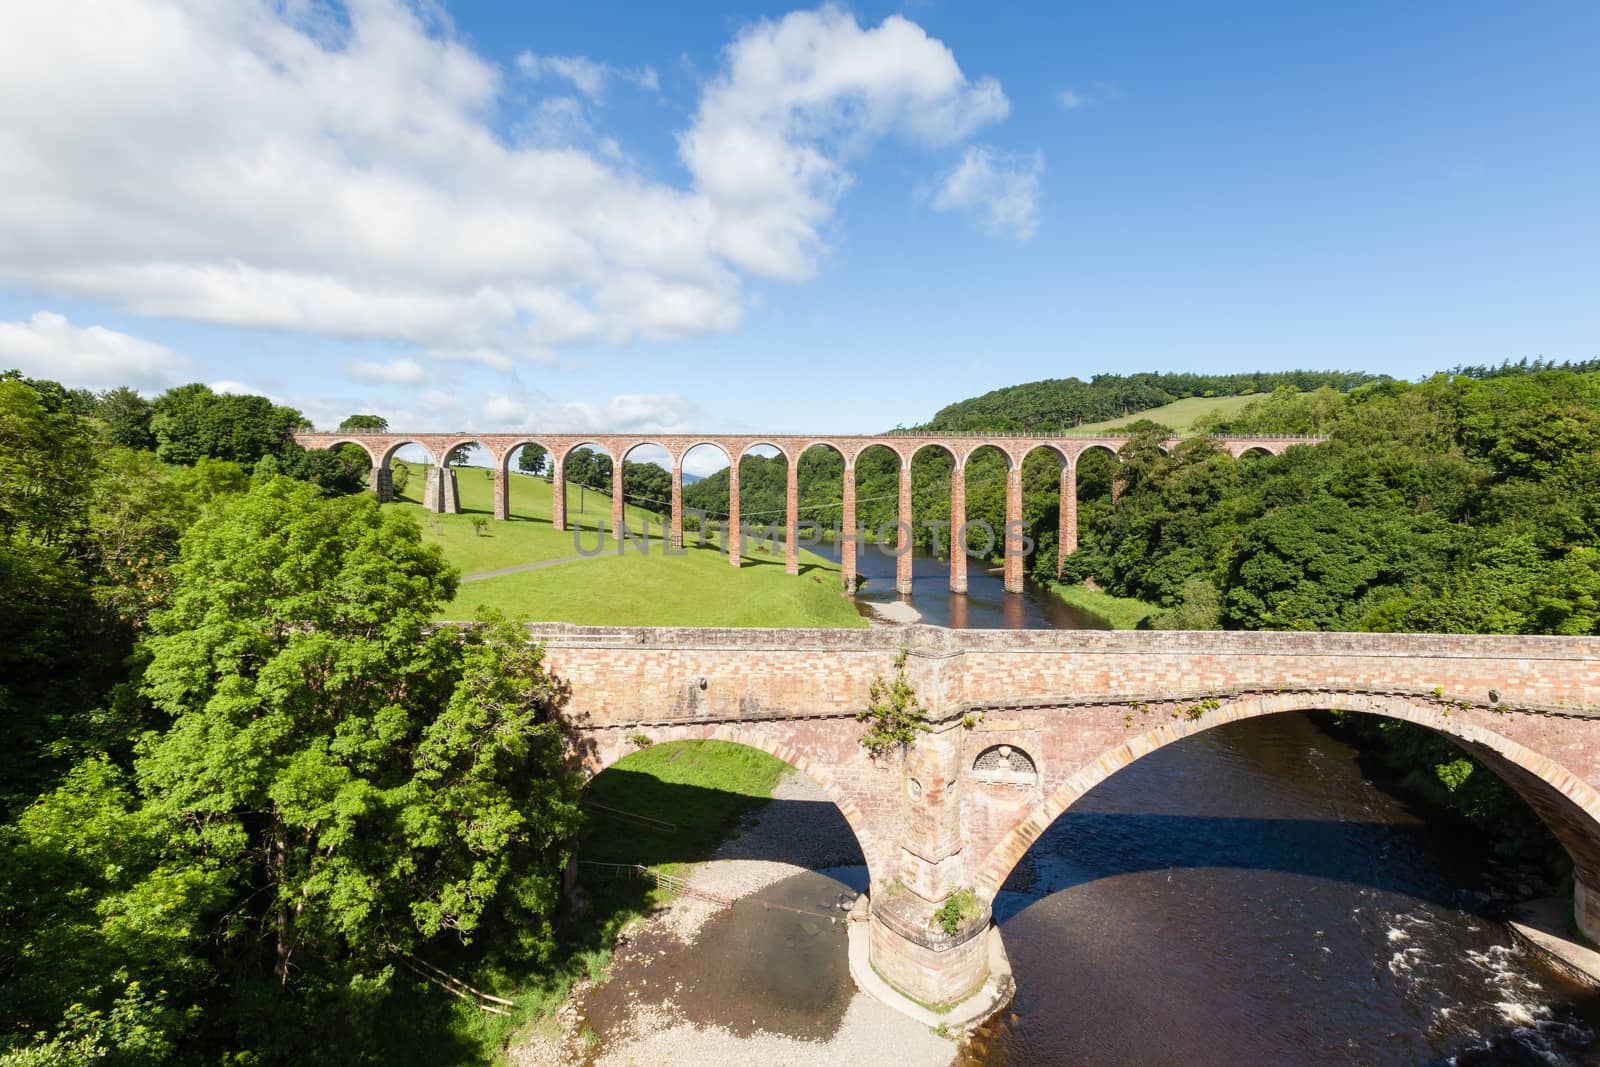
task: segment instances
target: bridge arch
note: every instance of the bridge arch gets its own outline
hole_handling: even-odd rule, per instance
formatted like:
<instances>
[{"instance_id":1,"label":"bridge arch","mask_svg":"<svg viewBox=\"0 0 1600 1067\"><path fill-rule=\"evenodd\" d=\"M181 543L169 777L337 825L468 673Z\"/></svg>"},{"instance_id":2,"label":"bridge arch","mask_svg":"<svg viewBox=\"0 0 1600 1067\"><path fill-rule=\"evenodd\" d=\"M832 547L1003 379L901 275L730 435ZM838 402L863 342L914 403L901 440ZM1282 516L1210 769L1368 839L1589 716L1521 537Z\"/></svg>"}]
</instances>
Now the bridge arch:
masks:
<instances>
[{"instance_id":1,"label":"bridge arch","mask_svg":"<svg viewBox=\"0 0 1600 1067\"><path fill-rule=\"evenodd\" d=\"M423 451L426 455L425 465L431 466L439 464L442 460L444 453L436 454L435 449L418 437L394 438L382 455L381 459L377 465L385 467L390 466L397 456L399 452L408 447L414 447Z\"/></svg>"},{"instance_id":2,"label":"bridge arch","mask_svg":"<svg viewBox=\"0 0 1600 1067\"><path fill-rule=\"evenodd\" d=\"M547 463L553 466L558 455L558 450L547 440L532 436L513 439L507 442L503 452L500 456L497 466L503 472L510 473L510 466L512 457L525 447L532 445L544 449L547 457Z\"/></svg>"},{"instance_id":3,"label":"bridge arch","mask_svg":"<svg viewBox=\"0 0 1600 1067\"><path fill-rule=\"evenodd\" d=\"M1451 716L1427 702L1390 693L1343 693L1322 695L1302 693L1247 696L1228 701L1197 719L1175 718L1098 754L1062 780L991 849L978 867L975 882L980 898L990 902L1035 841L1082 796L1118 771L1165 746L1226 724L1272 715L1326 710L1330 707L1415 723L1450 737L1511 787L1529 806L1568 852L1577 873L1577 912L1586 933L1595 925L1583 920L1588 907L1600 917L1600 900L1584 901L1589 892L1600 897L1600 792L1561 764L1497 732Z\"/></svg>"},{"instance_id":4,"label":"bridge arch","mask_svg":"<svg viewBox=\"0 0 1600 1067\"><path fill-rule=\"evenodd\" d=\"M1266 444L1235 443L1228 448L1235 459L1242 459L1248 456L1265 456L1272 457L1281 454L1281 452Z\"/></svg>"},{"instance_id":5,"label":"bridge arch","mask_svg":"<svg viewBox=\"0 0 1600 1067\"><path fill-rule=\"evenodd\" d=\"M791 455L789 449L772 439L760 438L752 438L737 445L740 459L750 454L757 448L769 448L775 451L779 457L783 457L787 462L793 462L795 457Z\"/></svg>"},{"instance_id":6,"label":"bridge arch","mask_svg":"<svg viewBox=\"0 0 1600 1067\"><path fill-rule=\"evenodd\" d=\"M375 467L379 466L379 457L368 444L359 437L353 435L349 437L335 437L319 447L331 452L346 445L355 445L361 448L367 455L371 466Z\"/></svg>"},{"instance_id":7,"label":"bridge arch","mask_svg":"<svg viewBox=\"0 0 1600 1067\"><path fill-rule=\"evenodd\" d=\"M677 741L723 741L759 750L778 759L803 775L820 789L839 812L848 826L867 868L870 885L877 886L879 875L890 871L890 857L882 852L860 805L848 795L828 769L793 746L761 730L725 723L645 728L655 745ZM584 786L625 757L639 750L630 737L643 731L608 730L599 733L618 735L614 737L590 737L581 756Z\"/></svg>"},{"instance_id":8,"label":"bridge arch","mask_svg":"<svg viewBox=\"0 0 1600 1067\"><path fill-rule=\"evenodd\" d=\"M961 457L951 443L940 441L926 441L914 446L911 451L910 460L913 464L922 453L932 450L946 455L951 461L953 467L960 467Z\"/></svg>"},{"instance_id":9,"label":"bridge arch","mask_svg":"<svg viewBox=\"0 0 1600 1067\"><path fill-rule=\"evenodd\" d=\"M1074 466L1080 463L1084 456L1094 451L1101 451L1107 454L1113 460L1120 463L1122 458L1119 451L1110 444L1105 442L1092 442L1076 450L1071 457L1071 461Z\"/></svg>"},{"instance_id":10,"label":"bridge arch","mask_svg":"<svg viewBox=\"0 0 1600 1067\"><path fill-rule=\"evenodd\" d=\"M451 437L441 453L440 465L446 465L452 453L464 446L474 446L482 450L489 457L491 469L499 467L503 463L504 457L490 444L479 437L467 436Z\"/></svg>"}]
</instances>

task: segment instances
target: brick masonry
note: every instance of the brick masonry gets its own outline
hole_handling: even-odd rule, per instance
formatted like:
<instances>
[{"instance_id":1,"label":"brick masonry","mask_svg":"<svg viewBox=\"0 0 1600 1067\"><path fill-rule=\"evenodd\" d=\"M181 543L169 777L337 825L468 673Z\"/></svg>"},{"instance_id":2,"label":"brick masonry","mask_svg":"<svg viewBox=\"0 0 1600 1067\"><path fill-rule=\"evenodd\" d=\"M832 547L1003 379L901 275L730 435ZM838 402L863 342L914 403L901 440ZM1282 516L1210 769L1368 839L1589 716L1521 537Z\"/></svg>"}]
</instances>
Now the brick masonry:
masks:
<instances>
[{"instance_id":1,"label":"brick masonry","mask_svg":"<svg viewBox=\"0 0 1600 1067\"><path fill-rule=\"evenodd\" d=\"M865 630L618 629L539 624L529 629L547 643L548 664L572 689L565 712L589 774L631 750L627 738L725 737L775 753L815 779L839 806L860 838L875 883L903 878L935 900L960 883L991 897L1027 847L1078 795L1142 755L1203 729L1259 715L1336 707L1416 721L1458 739L1526 795L1572 851L1587 884L1600 888L1600 720L1600 639L1439 635L945 630L929 626ZM871 679L891 676L903 647L908 678L943 729L926 736L907 761L872 761L861 748L855 713L867 705ZM1032 786L975 782L970 766L979 752L1002 742L1027 755L1038 772Z\"/></svg>"},{"instance_id":2,"label":"brick masonry","mask_svg":"<svg viewBox=\"0 0 1600 1067\"><path fill-rule=\"evenodd\" d=\"M867 860L874 899L869 947L873 964L890 982L924 1001L945 1000L983 981L983 956L970 945L905 934L919 923L929 930L936 905L958 887L972 886L986 905L1031 845L1080 795L1140 757L1205 729L1258 716L1337 708L1416 722L1450 736L1520 792L1575 859L1579 924L1593 937L1600 926L1600 638L1376 634L949 630L929 626L858 630L657 629L534 624L529 632L546 644L548 666L570 689L564 708L575 760L591 776L634 749L634 739L722 738L769 751L811 777L843 812ZM927 708L932 728L901 758L871 759L859 744L872 679L893 677L902 652L905 674ZM1000 769L974 770L977 757L993 748L1009 761ZM894 901L895 915L880 914L879 901Z\"/></svg>"}]
</instances>

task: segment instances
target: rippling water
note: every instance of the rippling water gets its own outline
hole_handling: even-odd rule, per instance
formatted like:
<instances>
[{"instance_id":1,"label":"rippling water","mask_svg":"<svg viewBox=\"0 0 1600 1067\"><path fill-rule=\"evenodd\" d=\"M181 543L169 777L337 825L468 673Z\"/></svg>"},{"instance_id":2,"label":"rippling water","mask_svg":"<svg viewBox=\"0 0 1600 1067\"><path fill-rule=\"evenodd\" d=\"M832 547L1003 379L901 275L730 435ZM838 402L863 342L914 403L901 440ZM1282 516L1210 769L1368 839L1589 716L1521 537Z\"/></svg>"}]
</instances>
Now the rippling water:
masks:
<instances>
[{"instance_id":1,"label":"rippling water","mask_svg":"<svg viewBox=\"0 0 1600 1067\"><path fill-rule=\"evenodd\" d=\"M964 1065L1600 1063L1600 1000L1543 968L1491 917L1497 897L1465 843L1432 826L1361 776L1353 748L1325 734L1304 717L1285 715L1218 728L1156 752L1110 778L1079 801L1037 842L995 903L1019 988L1014 1005L980 1032L963 1055Z\"/></svg>"}]
</instances>

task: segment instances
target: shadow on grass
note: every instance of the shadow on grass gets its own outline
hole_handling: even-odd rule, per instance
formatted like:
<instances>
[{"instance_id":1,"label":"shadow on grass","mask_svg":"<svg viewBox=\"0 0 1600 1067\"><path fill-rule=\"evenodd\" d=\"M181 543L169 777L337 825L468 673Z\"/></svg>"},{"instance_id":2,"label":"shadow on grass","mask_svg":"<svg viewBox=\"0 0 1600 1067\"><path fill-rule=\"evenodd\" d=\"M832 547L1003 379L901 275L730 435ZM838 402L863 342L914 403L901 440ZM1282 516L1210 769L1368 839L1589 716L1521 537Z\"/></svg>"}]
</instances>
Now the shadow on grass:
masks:
<instances>
[{"instance_id":1,"label":"shadow on grass","mask_svg":"<svg viewBox=\"0 0 1600 1067\"><path fill-rule=\"evenodd\" d=\"M865 863L858 842L839 809L830 801L767 799L702 786L664 781L653 775L615 766L595 778L586 792L588 825L579 847L580 859L600 862L650 865L706 861L735 830L741 818L759 809L783 828L783 832L741 836L731 841L728 851L742 859L778 861L811 868ZM670 833L596 808L596 804L675 825Z\"/></svg>"}]
</instances>

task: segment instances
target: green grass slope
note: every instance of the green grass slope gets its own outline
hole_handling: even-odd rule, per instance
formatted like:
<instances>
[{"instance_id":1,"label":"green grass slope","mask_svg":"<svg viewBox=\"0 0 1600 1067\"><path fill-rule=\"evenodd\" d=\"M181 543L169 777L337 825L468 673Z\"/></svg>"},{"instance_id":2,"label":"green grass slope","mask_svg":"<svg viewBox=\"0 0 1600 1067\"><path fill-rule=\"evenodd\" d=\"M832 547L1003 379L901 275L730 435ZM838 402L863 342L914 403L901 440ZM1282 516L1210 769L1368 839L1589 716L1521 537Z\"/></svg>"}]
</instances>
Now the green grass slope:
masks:
<instances>
[{"instance_id":1,"label":"green grass slope","mask_svg":"<svg viewBox=\"0 0 1600 1067\"><path fill-rule=\"evenodd\" d=\"M590 558L462 584L454 601L440 612L441 619L470 619L481 605L537 619L591 625L782 627L861 627L867 624L840 591L841 581L837 565L802 550L799 576L786 574L781 553L745 555L743 566L735 570L719 548L690 546L680 555L664 555L659 544L652 544L646 556L633 547L619 556L612 547Z\"/></svg>"},{"instance_id":2,"label":"green grass slope","mask_svg":"<svg viewBox=\"0 0 1600 1067\"><path fill-rule=\"evenodd\" d=\"M1122 417L1075 427L1073 432L1108 432L1145 419L1170 427L1179 434L1187 433L1199 418L1214 413L1233 415L1253 401L1261 399L1259 395L1214 397L1189 397Z\"/></svg>"},{"instance_id":3,"label":"green grass slope","mask_svg":"<svg viewBox=\"0 0 1600 1067\"><path fill-rule=\"evenodd\" d=\"M586 802L671 823L677 828L671 833L643 828L638 824L591 807L579 854L583 859L604 862L655 864L695 862L707 859L745 813L767 800L790 766L761 750L734 743L709 740L657 743L630 754L599 775L586 788Z\"/></svg>"},{"instance_id":4,"label":"green grass slope","mask_svg":"<svg viewBox=\"0 0 1600 1067\"><path fill-rule=\"evenodd\" d=\"M456 599L437 614L441 620L472 620L479 607L494 607L514 617L595 625L794 627L861 627L867 624L840 591L839 566L802 549L800 576L785 574L781 546L771 553L747 544L741 568L730 567L722 550L693 545L694 531L686 531L692 544L680 556L662 552L663 516L630 505L625 511L630 530L648 526L652 539L643 555L634 541L620 557L609 535L599 553L575 559L602 546L595 529L610 522L610 496L567 485L568 518L581 529L558 531L551 524L552 486L541 478L513 474L509 486L511 519L499 522L492 518L492 477L486 469L457 467L457 488L463 512L455 515L434 515L420 506L423 469L413 467L406 489L392 506L413 509L426 541L438 544L464 577L558 559L569 562L461 584ZM472 520L490 517L480 533Z\"/></svg>"}]
</instances>

